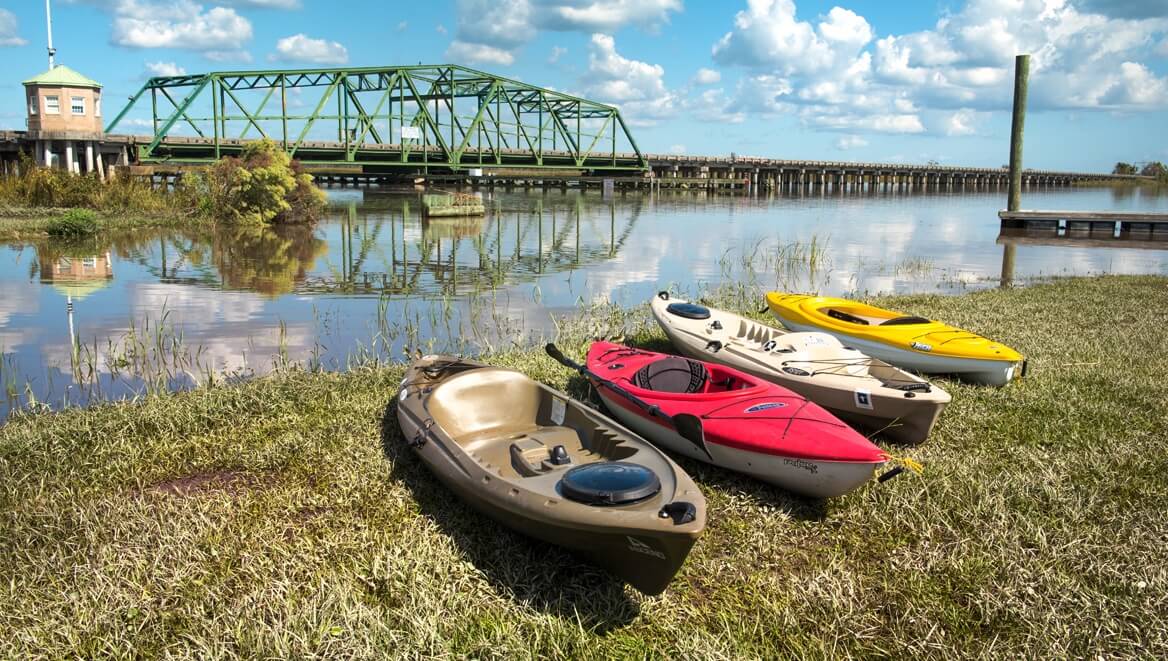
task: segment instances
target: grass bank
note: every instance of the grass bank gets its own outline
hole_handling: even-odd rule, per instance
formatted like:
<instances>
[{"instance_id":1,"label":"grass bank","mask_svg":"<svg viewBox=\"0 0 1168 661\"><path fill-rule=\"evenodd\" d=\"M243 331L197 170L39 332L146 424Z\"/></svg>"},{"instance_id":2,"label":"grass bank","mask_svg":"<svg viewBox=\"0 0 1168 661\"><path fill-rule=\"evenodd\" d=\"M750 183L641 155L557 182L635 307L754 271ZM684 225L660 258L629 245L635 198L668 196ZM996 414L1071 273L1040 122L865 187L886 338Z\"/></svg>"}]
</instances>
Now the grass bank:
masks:
<instances>
[{"instance_id":1,"label":"grass bank","mask_svg":"<svg viewBox=\"0 0 1168 661\"><path fill-rule=\"evenodd\" d=\"M665 595L646 599L558 549L515 535L454 499L405 448L398 434L392 404L402 367L373 367L344 374L288 373L248 383L59 414L18 417L0 429L0 646L0 657L126 656L227 657L367 657L432 655L597 657L618 656L722 657L801 656L1164 657L1168 652L1168 398L1163 379L1168 370L1168 278L1102 277L954 297L926 296L883 298L880 303L964 325L1026 350L1033 373L1003 390L943 382L954 398L928 443L909 451L926 469L827 503L809 501L716 468L682 460L709 499L710 527ZM511 352L491 359L581 395L580 382L539 352ZM662 347L661 334L625 317L630 343ZM563 347L581 356L583 341Z\"/></svg>"},{"instance_id":2,"label":"grass bank","mask_svg":"<svg viewBox=\"0 0 1168 661\"><path fill-rule=\"evenodd\" d=\"M43 207L8 207L0 205L0 241L27 241L49 237L55 225L61 218L73 210L69 208ZM171 213L133 211L135 212L95 212L96 232L103 234L118 233L149 228L190 227L208 223L205 219L188 217Z\"/></svg>"},{"instance_id":3,"label":"grass bank","mask_svg":"<svg viewBox=\"0 0 1168 661\"><path fill-rule=\"evenodd\" d=\"M18 240L53 233L53 224L65 214L78 211L93 214L97 222L90 222L89 233L206 222L216 222L260 226L275 223L314 220L325 205L325 193L313 185L311 177L275 143L267 139L247 144L238 158L228 156L204 168L189 171L173 185L155 186L149 179L112 171L107 180L94 174L78 175L59 169L36 166L31 160L22 159L18 174L0 177L0 240Z\"/></svg>"}]
</instances>

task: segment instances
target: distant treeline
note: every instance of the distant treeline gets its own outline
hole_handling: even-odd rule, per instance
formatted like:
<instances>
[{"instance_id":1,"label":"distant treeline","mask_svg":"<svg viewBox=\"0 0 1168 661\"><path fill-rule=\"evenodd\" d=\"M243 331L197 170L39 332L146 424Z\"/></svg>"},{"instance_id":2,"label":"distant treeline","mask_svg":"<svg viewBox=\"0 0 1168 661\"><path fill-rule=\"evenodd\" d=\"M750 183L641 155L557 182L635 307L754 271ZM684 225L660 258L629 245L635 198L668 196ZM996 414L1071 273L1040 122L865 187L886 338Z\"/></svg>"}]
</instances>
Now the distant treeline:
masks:
<instances>
[{"instance_id":1,"label":"distant treeline","mask_svg":"<svg viewBox=\"0 0 1168 661\"><path fill-rule=\"evenodd\" d=\"M1149 161L1141 168L1134 164L1123 162L1118 162L1113 169L1113 174L1130 175L1139 175L1155 177L1163 181L1168 181L1168 167L1159 161Z\"/></svg>"}]
</instances>

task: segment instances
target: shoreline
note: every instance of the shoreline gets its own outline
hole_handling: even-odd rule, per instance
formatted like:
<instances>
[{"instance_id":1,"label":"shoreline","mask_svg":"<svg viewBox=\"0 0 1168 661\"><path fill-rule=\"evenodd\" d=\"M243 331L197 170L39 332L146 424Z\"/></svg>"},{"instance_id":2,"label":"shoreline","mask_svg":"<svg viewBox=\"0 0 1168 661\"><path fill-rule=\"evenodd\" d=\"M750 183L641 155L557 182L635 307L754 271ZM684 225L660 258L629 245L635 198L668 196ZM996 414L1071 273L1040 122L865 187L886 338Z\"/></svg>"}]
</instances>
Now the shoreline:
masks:
<instances>
[{"instance_id":1,"label":"shoreline","mask_svg":"<svg viewBox=\"0 0 1168 661\"><path fill-rule=\"evenodd\" d=\"M938 653L963 656L1168 655L1161 598L1168 590L1168 549L1160 543L1168 493L1162 457L1168 455L1162 376L1168 368L1164 310L1168 307L1168 277L1102 276L966 294L875 297L879 304L945 320L1017 347L1032 361L1030 375L999 390L937 379L954 397L929 441L912 449L883 446L918 459L926 470L826 502L807 500L714 467L681 460L707 497L712 521L679 575L661 597L645 598L559 549L507 531L457 500L404 448L391 407L404 365L363 366L346 373L293 370L244 382L48 414L17 415L0 427L0 568L10 579L0 591L0 657L115 654L249 656L378 656L391 648L405 655L674 656L823 656ZM580 356L588 333L622 334L629 344L662 350L664 337L629 308L621 318L589 319L557 340L568 355ZM536 348L496 353L488 358L584 398L586 386Z\"/></svg>"},{"instance_id":2,"label":"shoreline","mask_svg":"<svg viewBox=\"0 0 1168 661\"><path fill-rule=\"evenodd\" d=\"M0 242L26 241L40 239L60 239L51 236L48 230L52 223L71 211L85 207L0 207ZM165 212L148 213L139 211L111 212L95 211L96 231L87 237L100 237L104 234L151 228L175 228L205 226L207 221Z\"/></svg>"}]
</instances>

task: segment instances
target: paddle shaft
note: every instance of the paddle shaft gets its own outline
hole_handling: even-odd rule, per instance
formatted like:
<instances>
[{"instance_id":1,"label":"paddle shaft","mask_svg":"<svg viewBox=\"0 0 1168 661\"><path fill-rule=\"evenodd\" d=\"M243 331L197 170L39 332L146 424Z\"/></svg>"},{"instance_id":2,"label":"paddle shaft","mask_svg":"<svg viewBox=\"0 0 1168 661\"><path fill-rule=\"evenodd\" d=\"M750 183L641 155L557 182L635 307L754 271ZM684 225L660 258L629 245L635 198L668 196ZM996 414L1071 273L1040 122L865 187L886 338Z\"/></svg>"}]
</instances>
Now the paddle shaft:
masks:
<instances>
[{"instance_id":1,"label":"paddle shaft","mask_svg":"<svg viewBox=\"0 0 1168 661\"><path fill-rule=\"evenodd\" d=\"M552 342L545 346L545 351L554 359L584 376L604 386L642 408L652 415L669 420L669 416L663 413L659 407L648 403L642 400L615 383L601 377L580 364L566 357Z\"/></svg>"}]
</instances>

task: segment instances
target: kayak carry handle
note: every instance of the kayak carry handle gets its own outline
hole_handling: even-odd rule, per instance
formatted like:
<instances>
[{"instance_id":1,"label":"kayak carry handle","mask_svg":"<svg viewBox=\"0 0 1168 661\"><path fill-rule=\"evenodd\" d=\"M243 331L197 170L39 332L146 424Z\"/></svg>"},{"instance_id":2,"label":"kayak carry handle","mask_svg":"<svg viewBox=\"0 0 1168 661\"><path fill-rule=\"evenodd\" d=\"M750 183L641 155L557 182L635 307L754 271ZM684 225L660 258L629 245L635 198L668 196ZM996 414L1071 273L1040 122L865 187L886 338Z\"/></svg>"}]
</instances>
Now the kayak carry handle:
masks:
<instances>
[{"instance_id":1,"label":"kayak carry handle","mask_svg":"<svg viewBox=\"0 0 1168 661\"><path fill-rule=\"evenodd\" d=\"M669 291L661 291L656 295L662 300L669 300L670 296L668 292Z\"/></svg>"},{"instance_id":2,"label":"kayak carry handle","mask_svg":"<svg viewBox=\"0 0 1168 661\"><path fill-rule=\"evenodd\" d=\"M905 468L902 466L897 466L880 475L877 479L878 483L883 483L891 479L904 472Z\"/></svg>"}]
</instances>

